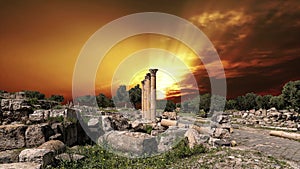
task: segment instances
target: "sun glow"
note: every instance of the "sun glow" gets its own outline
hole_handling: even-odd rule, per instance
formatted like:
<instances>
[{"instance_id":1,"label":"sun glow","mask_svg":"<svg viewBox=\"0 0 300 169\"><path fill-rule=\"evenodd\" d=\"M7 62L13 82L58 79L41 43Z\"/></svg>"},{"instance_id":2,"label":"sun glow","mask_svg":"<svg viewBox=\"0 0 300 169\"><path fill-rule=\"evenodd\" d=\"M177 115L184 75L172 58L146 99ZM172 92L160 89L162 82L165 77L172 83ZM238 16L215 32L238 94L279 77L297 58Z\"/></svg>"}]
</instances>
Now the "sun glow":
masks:
<instances>
[{"instance_id":1,"label":"sun glow","mask_svg":"<svg viewBox=\"0 0 300 169\"><path fill-rule=\"evenodd\" d=\"M126 85L128 90L138 84L141 85L141 82L150 68L158 68L159 70L157 74L157 98L162 99L169 97L170 91L180 91L180 82L184 80L188 74L193 74L195 65L201 64L199 57L189 48L179 41L166 36L151 34L144 35L140 35L134 36L120 42L111 49L106 55L100 64L98 70L95 87L96 87L96 93L111 90L110 94L113 96L120 85Z\"/></svg>"},{"instance_id":2,"label":"sun glow","mask_svg":"<svg viewBox=\"0 0 300 169\"><path fill-rule=\"evenodd\" d=\"M156 80L157 92L156 90L157 95L157 99L164 99L168 96L165 95L168 93L168 90L180 90L180 87L177 82L176 79L166 72L161 70L159 70L156 75ZM135 86L137 84L141 84L141 82L144 78L146 74L146 73L150 72L146 69L141 71L140 71L133 76L129 83L129 88L131 88ZM141 86L140 87L141 89Z\"/></svg>"}]
</instances>

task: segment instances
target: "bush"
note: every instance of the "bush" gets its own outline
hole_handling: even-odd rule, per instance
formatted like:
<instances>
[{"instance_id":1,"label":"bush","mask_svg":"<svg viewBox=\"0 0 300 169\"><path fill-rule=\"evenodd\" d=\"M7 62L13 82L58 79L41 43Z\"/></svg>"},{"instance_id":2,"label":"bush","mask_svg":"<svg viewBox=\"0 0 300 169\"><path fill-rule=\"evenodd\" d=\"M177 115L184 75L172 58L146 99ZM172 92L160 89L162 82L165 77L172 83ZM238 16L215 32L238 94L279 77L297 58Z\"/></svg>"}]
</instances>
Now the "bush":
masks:
<instances>
[{"instance_id":1,"label":"bush","mask_svg":"<svg viewBox=\"0 0 300 169\"><path fill-rule=\"evenodd\" d=\"M50 123L57 123L55 122L59 123L64 122L64 117L62 116L58 116L54 117L48 117L47 121Z\"/></svg>"}]
</instances>

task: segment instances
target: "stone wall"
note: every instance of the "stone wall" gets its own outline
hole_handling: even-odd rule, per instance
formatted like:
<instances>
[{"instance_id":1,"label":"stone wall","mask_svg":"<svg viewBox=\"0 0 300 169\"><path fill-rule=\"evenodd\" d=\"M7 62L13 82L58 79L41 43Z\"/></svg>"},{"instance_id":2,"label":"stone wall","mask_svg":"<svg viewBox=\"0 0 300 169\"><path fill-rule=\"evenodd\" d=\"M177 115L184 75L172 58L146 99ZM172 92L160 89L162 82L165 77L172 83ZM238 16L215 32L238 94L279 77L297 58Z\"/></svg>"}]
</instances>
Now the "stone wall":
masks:
<instances>
[{"instance_id":1,"label":"stone wall","mask_svg":"<svg viewBox=\"0 0 300 169\"><path fill-rule=\"evenodd\" d=\"M300 114L292 109L290 110L277 110L274 108L272 108L268 110L260 109L256 111L255 110L245 111L240 111L232 112L232 122L234 123L253 126L260 127L264 127L275 128L279 129L280 128L289 130L300 131Z\"/></svg>"}]
</instances>

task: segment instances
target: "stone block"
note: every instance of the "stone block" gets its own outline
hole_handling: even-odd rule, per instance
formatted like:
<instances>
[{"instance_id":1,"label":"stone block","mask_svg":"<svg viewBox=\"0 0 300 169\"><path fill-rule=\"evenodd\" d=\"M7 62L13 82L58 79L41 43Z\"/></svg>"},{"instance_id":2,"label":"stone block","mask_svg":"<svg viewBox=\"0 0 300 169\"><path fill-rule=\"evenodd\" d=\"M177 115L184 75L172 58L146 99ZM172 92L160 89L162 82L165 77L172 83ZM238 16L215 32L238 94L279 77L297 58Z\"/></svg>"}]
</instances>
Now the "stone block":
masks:
<instances>
[{"instance_id":1,"label":"stone block","mask_svg":"<svg viewBox=\"0 0 300 169\"><path fill-rule=\"evenodd\" d=\"M120 153L124 153L126 155L140 156L153 154L157 153L157 143L156 138L145 133L134 132L124 131L112 131L105 134L98 139L98 143L101 144L107 143L112 149Z\"/></svg>"},{"instance_id":2,"label":"stone block","mask_svg":"<svg viewBox=\"0 0 300 169\"><path fill-rule=\"evenodd\" d=\"M0 126L0 150L4 150L21 148L25 147L25 132L27 128L27 126L22 124L17 124L15 125L4 125Z\"/></svg>"},{"instance_id":3,"label":"stone block","mask_svg":"<svg viewBox=\"0 0 300 169\"><path fill-rule=\"evenodd\" d=\"M55 133L50 126L46 123L43 124L31 125L27 128L27 129L25 133L26 147L33 147L38 146L49 140L49 137L55 134Z\"/></svg>"},{"instance_id":4,"label":"stone block","mask_svg":"<svg viewBox=\"0 0 300 169\"><path fill-rule=\"evenodd\" d=\"M53 151L45 149L37 149L33 148L35 149L26 149L21 152L19 156L19 162L32 162L40 164L44 168L48 165L52 163L54 159L54 155Z\"/></svg>"}]
</instances>

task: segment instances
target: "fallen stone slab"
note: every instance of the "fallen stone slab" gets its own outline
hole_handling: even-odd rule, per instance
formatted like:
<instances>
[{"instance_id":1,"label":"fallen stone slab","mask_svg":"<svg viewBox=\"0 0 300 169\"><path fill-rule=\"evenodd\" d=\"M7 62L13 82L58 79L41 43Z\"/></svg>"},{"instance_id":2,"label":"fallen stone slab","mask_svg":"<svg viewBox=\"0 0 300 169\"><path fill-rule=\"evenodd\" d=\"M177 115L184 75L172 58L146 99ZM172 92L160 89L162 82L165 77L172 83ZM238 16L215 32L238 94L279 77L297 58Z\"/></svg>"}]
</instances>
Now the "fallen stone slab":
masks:
<instances>
[{"instance_id":1,"label":"fallen stone slab","mask_svg":"<svg viewBox=\"0 0 300 169\"><path fill-rule=\"evenodd\" d=\"M22 162L18 163L12 163L4 164L0 164L0 169L41 169L41 164L28 162Z\"/></svg>"},{"instance_id":2,"label":"fallen stone slab","mask_svg":"<svg viewBox=\"0 0 300 169\"><path fill-rule=\"evenodd\" d=\"M263 128L270 129L280 130L285 131L290 131L295 132L299 130L297 128L283 127L269 126L263 126Z\"/></svg>"},{"instance_id":3,"label":"fallen stone slab","mask_svg":"<svg viewBox=\"0 0 300 169\"><path fill-rule=\"evenodd\" d=\"M21 152L19 156L19 162L32 162L40 164L43 168L48 165L52 163L54 159L54 152L50 150L44 149L38 149L35 148L31 149L26 149L22 151Z\"/></svg>"},{"instance_id":4,"label":"fallen stone slab","mask_svg":"<svg viewBox=\"0 0 300 169\"><path fill-rule=\"evenodd\" d=\"M25 147L25 132L27 128L27 126L22 124L16 124L14 125L4 125L0 126L0 150L5 150L22 148Z\"/></svg>"},{"instance_id":5,"label":"fallen stone slab","mask_svg":"<svg viewBox=\"0 0 300 169\"><path fill-rule=\"evenodd\" d=\"M175 120L162 119L160 123L162 126L168 126L166 127L171 126L177 126L178 122Z\"/></svg>"},{"instance_id":6,"label":"fallen stone slab","mask_svg":"<svg viewBox=\"0 0 300 169\"><path fill-rule=\"evenodd\" d=\"M271 131L270 134L272 136L277 136L279 137L291 139L300 141L300 134L296 133L290 133L282 131Z\"/></svg>"},{"instance_id":7,"label":"fallen stone slab","mask_svg":"<svg viewBox=\"0 0 300 169\"><path fill-rule=\"evenodd\" d=\"M155 138L155 137L145 133L136 132L122 131L111 131L98 138L98 143L102 145L105 144L107 147L107 145L116 151L128 155L138 156L154 154L157 152L157 142Z\"/></svg>"}]
</instances>

